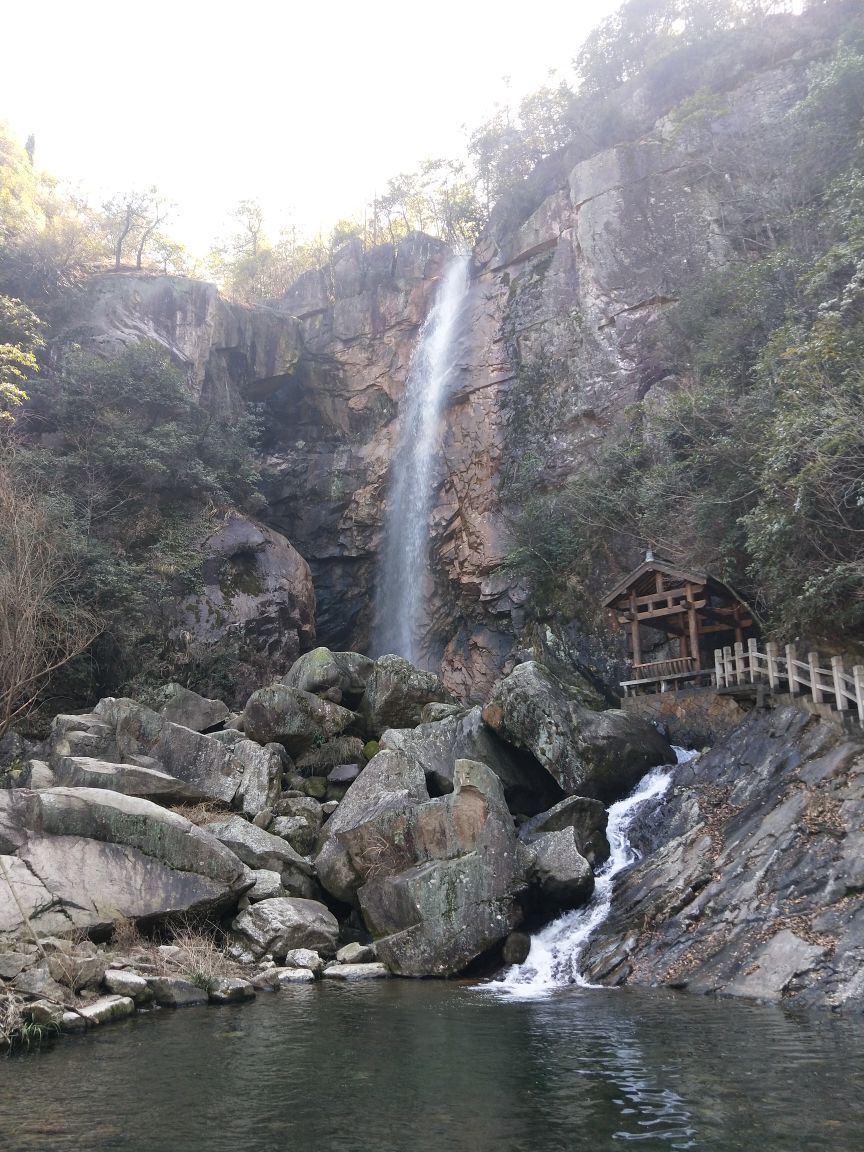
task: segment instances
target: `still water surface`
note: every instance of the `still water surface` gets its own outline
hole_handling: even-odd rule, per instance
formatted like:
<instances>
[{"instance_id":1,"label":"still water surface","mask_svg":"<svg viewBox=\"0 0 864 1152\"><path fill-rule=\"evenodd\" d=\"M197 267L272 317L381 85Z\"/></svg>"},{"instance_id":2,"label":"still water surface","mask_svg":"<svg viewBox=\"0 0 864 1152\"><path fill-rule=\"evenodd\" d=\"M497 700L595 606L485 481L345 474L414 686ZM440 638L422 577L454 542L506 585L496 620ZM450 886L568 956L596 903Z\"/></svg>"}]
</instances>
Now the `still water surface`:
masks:
<instances>
[{"instance_id":1,"label":"still water surface","mask_svg":"<svg viewBox=\"0 0 864 1152\"><path fill-rule=\"evenodd\" d=\"M0 1149L7 1152L465 1152L601 1152L632 1147L639 1152L696 1149L712 1152L861 1152L864 1148L864 1020L823 1015L797 1017L772 1009L661 992L568 988L543 1000L513 1001L487 997L455 984L395 980L378 985L296 987L240 1007L155 1012L76 1038L62 1038L46 1051L0 1061Z\"/></svg>"}]
</instances>

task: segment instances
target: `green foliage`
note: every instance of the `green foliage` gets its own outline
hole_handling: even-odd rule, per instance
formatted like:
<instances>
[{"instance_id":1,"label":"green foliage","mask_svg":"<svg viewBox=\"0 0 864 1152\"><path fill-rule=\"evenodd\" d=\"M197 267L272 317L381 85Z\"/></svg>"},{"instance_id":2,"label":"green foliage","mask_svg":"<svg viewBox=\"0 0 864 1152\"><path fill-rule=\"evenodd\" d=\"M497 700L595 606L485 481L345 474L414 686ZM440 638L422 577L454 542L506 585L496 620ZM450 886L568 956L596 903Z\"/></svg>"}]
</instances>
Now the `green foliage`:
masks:
<instances>
[{"instance_id":1,"label":"green foliage","mask_svg":"<svg viewBox=\"0 0 864 1152\"><path fill-rule=\"evenodd\" d=\"M0 294L0 425L11 420L11 411L28 398L23 386L39 370L35 352L45 345L41 333L42 323L36 315L20 301Z\"/></svg>"},{"instance_id":2,"label":"green foliage","mask_svg":"<svg viewBox=\"0 0 864 1152\"><path fill-rule=\"evenodd\" d=\"M87 677L110 689L144 670L163 670L166 620L178 597L193 592L201 583L201 545L213 526L218 509L232 503L254 510L260 503L254 451L259 429L254 414L220 421L192 401L182 375L157 345L139 344L110 361L73 351L58 371L31 388L32 404L23 427L26 443L18 455L18 468L39 488L75 537L83 577L78 590L102 620L102 634L87 663L79 662L74 671L83 680L69 690L82 691Z\"/></svg>"},{"instance_id":3,"label":"green foliage","mask_svg":"<svg viewBox=\"0 0 864 1152\"><path fill-rule=\"evenodd\" d=\"M864 60L855 46L842 39L833 55L811 66L808 93L782 126L777 152L768 147L754 160L744 139L718 159L721 187L732 187L739 213L740 259L707 276L670 315L669 340L684 371L675 391L652 390L630 413L629 426L614 439L606 437L591 470L552 492L540 468L524 489L509 565L531 576L546 610L569 608L599 561L623 567L646 544L670 559L703 565L740 587L779 637L842 640L864 633L864 182L859 134L864 108ZM702 95L680 111L679 124L699 116L712 102ZM782 157L796 155L794 177Z\"/></svg>"}]
</instances>

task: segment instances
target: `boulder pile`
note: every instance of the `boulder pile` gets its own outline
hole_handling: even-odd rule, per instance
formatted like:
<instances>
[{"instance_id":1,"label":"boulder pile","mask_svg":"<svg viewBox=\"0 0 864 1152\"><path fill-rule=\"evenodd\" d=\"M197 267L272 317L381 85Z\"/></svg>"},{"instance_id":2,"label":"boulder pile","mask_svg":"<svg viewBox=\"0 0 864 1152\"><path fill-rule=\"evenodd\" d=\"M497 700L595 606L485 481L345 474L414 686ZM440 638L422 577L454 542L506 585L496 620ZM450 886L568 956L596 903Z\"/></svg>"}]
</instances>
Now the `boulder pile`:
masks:
<instances>
[{"instance_id":1,"label":"boulder pile","mask_svg":"<svg viewBox=\"0 0 864 1152\"><path fill-rule=\"evenodd\" d=\"M584 904L593 890L593 869L607 857L604 804L623 796L647 770L674 757L654 727L614 710L594 713L546 668L526 663L496 685L485 708L461 708L436 677L391 654L377 659L320 648L301 656L282 679L252 693L241 714L174 684L165 689L161 711L124 698L104 698L86 715L57 715L48 737L0 796L0 975L34 1003L55 1003L92 1023L147 1004L204 1002L183 974L139 970L122 957L103 964L97 954L125 923L168 937L183 917L204 918L219 933L224 953L241 971L208 981L204 1000L223 1002L324 975L335 980L456 974L480 958L519 952L518 925ZM60 992L70 958L51 964L43 942L77 935L84 953L74 953L75 991L100 996L88 1015Z\"/></svg>"}]
</instances>

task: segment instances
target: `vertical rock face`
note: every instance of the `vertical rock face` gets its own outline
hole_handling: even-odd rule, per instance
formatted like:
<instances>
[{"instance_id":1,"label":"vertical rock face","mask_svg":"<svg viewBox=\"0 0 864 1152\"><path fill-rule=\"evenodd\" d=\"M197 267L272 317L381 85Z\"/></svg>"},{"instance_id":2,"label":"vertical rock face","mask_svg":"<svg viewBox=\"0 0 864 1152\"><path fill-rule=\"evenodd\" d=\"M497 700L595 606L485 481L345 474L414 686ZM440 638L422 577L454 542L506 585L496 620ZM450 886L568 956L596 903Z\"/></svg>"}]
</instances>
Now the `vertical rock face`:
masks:
<instances>
[{"instance_id":1,"label":"vertical rock face","mask_svg":"<svg viewBox=\"0 0 864 1152\"><path fill-rule=\"evenodd\" d=\"M367 649L371 619L371 593L374 585L390 462L396 443L396 414L404 389L415 338L434 296L437 280L450 254L442 242L414 233L395 246L386 243L364 254L358 243L350 243L337 254L330 279L318 271L304 274L278 306L300 319L306 351L292 380L267 400L267 470L273 478L268 491L270 521L292 539L311 565L318 599L318 628L330 647Z\"/></svg>"},{"instance_id":2,"label":"vertical rock face","mask_svg":"<svg viewBox=\"0 0 864 1152\"><path fill-rule=\"evenodd\" d=\"M748 198L747 175L727 181L724 155L744 141L756 156L770 129L804 93L805 56L754 73L730 88L703 117L653 116L647 96L631 93L632 139L589 155L583 142L546 160L511 205L503 205L473 256L473 278L455 370L449 384L430 524L433 581L423 659L462 700L481 701L501 674L511 671L524 636L528 590L499 566L511 549L508 527L519 507L518 483L527 480L549 492L590 467L598 445L637 399L660 405L682 379L682 356L668 318L676 303L746 243L740 206ZM318 640L336 649L368 650L383 519L402 400L414 343L451 252L438 240L414 234L365 252L353 241L337 252L330 269L305 273L273 307L248 309L222 303L212 287L187 280L123 275L94 277L67 335L108 350L141 338L157 339L186 367L189 383L199 401L215 412L235 412L244 397L265 404L266 522L289 538L310 565L316 591Z\"/></svg>"},{"instance_id":3,"label":"vertical rock face","mask_svg":"<svg viewBox=\"0 0 864 1152\"><path fill-rule=\"evenodd\" d=\"M723 141L758 138L801 94L806 63L795 61L754 75L729 92L699 130L669 115L652 124L641 107L642 136L591 155L556 155L522 199L522 211L509 208L474 251L474 274L456 372L451 379L430 529L435 580L424 659L441 670L446 686L462 699L481 700L503 670L506 674L525 622L526 589L498 567L511 548L507 527L518 504L511 481L527 471L547 490L590 467L596 446L630 404L651 394L659 405L681 378L680 355L667 320L671 307L711 270L731 259L742 229L723 172ZM290 383L270 398L271 517L310 560L319 600L319 635L326 644L363 648L367 645L371 597L397 419L412 347L448 254L440 244L417 236L363 254L350 244L337 257L331 283L318 273L304 275L278 306L300 317L306 351Z\"/></svg>"},{"instance_id":4,"label":"vertical rock face","mask_svg":"<svg viewBox=\"0 0 864 1152\"><path fill-rule=\"evenodd\" d=\"M156 276L144 273L108 273L91 277L65 328L60 333L62 343L73 341L108 355L147 339L160 344L185 371L190 394L213 414L228 415L239 411L243 396L257 400L279 386L295 369L303 349L300 323L272 309L231 304L220 298L215 285L180 277Z\"/></svg>"}]
</instances>

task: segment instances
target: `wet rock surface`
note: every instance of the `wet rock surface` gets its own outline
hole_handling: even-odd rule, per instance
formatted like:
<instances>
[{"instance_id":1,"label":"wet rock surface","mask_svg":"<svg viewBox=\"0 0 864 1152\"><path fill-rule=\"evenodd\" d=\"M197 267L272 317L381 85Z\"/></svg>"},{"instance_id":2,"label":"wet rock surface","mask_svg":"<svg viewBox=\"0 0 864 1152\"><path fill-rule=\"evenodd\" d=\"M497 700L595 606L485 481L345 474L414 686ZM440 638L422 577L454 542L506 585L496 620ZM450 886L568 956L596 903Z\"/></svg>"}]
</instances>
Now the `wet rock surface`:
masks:
<instances>
[{"instance_id":1,"label":"wet rock surface","mask_svg":"<svg viewBox=\"0 0 864 1152\"><path fill-rule=\"evenodd\" d=\"M610 917L587 951L585 971L589 978L608 983L663 984L699 992L773 1000L799 1006L841 1007L861 1001L864 964L864 742L859 734L790 706L770 712L753 713L740 727L701 758L676 770L670 797L634 835L634 844L645 857L619 883Z\"/></svg>"}]
</instances>

